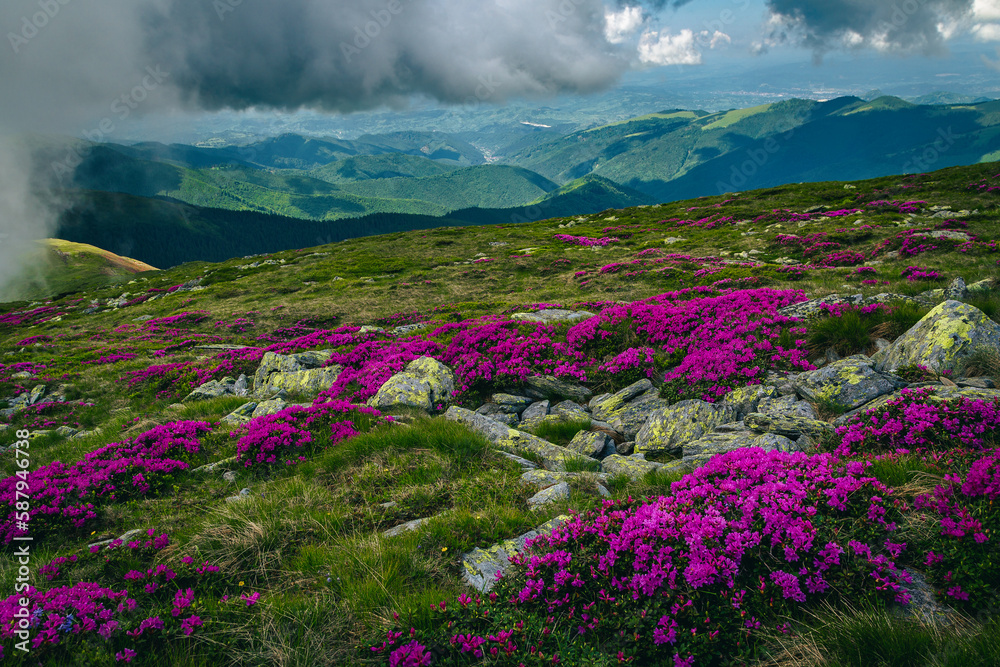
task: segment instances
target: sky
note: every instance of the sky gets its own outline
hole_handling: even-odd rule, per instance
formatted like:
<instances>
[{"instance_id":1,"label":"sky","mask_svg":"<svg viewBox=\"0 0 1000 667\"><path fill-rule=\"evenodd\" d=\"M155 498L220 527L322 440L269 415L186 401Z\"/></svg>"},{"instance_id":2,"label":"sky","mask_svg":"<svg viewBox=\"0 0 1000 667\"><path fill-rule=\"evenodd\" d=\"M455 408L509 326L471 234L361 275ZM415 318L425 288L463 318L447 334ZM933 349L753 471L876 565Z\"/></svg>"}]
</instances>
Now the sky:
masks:
<instances>
[{"instance_id":1,"label":"sky","mask_svg":"<svg viewBox=\"0 0 1000 667\"><path fill-rule=\"evenodd\" d=\"M60 179L78 158L71 153L54 162L36 164L23 148L3 138L30 132L58 133L97 142L122 140L127 124L150 114L188 114L190 118L226 111L288 113L305 108L336 115L407 106L415 99L446 105L501 105L513 100L605 93L633 74L665 67L662 81L668 89L675 69L800 60L821 68L825 59L849 53L893 59L944 58L957 44L982 48L983 70L1000 74L1000 0L95 0L4 0L0 5L0 82L4 87L0 112L0 284L17 270L16 259L27 241L51 234L61 205L55 197Z\"/></svg>"}]
</instances>

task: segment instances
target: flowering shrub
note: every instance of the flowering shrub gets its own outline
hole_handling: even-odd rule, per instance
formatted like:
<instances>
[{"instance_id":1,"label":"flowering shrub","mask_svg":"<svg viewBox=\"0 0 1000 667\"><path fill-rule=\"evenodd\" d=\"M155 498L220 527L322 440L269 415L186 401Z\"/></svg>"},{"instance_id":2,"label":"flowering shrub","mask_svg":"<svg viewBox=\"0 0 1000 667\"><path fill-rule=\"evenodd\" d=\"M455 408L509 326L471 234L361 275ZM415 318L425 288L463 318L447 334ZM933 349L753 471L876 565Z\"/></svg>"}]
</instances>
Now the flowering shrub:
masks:
<instances>
[{"instance_id":1,"label":"flowering shrub","mask_svg":"<svg viewBox=\"0 0 1000 667\"><path fill-rule=\"evenodd\" d=\"M864 447L864 451L907 451L916 449L939 450L958 446L982 450L994 443L1000 428L1000 402L960 397L954 402L943 401L933 396L930 388L914 389L903 389L900 396L890 399L884 406L869 410L849 424L838 428L837 433L841 439L836 451L837 455L848 456Z\"/></svg>"},{"instance_id":2,"label":"flowering shrub","mask_svg":"<svg viewBox=\"0 0 1000 667\"><path fill-rule=\"evenodd\" d=\"M574 236L562 234L557 234L553 238L567 244L589 247L595 246L602 247L619 241L619 238L613 237L592 238L583 236Z\"/></svg>"},{"instance_id":3,"label":"flowering shrub","mask_svg":"<svg viewBox=\"0 0 1000 667\"><path fill-rule=\"evenodd\" d=\"M679 664L714 664L718 658L752 657L759 637L788 616L801 616L803 607L848 594L864 598L908 599L898 586L905 576L895 563L907 546L892 541L901 509L889 497L891 492L875 479L863 477L864 464L839 465L834 456L765 452L754 447L717 456L701 469L673 484L670 495L644 501L604 502L601 508L576 516L547 537L538 537L487 598L460 597L456 606L439 605L437 629L426 636L410 631L416 646L435 645L443 652L439 664L468 664L469 658L493 656L507 664L582 664L584 656L599 653L637 664L662 664L665 658ZM390 631L386 642L372 650L387 657L400 656L402 632Z\"/></svg>"},{"instance_id":4,"label":"flowering shrub","mask_svg":"<svg viewBox=\"0 0 1000 667\"><path fill-rule=\"evenodd\" d=\"M247 468L262 471L281 465L293 465L306 459L305 455L313 450L317 443L331 445L358 434L362 430L366 430L382 416L378 410L363 406L358 406L342 401L315 403L310 407L292 406L275 414L258 417L242 428L242 434L237 443L237 458ZM315 437L310 428L318 433Z\"/></svg>"},{"instance_id":5,"label":"flowering shrub","mask_svg":"<svg viewBox=\"0 0 1000 667\"><path fill-rule=\"evenodd\" d=\"M909 266L901 272L901 277L906 278L909 282L914 282L922 280L939 280L943 278L938 272L925 268L913 266Z\"/></svg>"},{"instance_id":6,"label":"flowering shrub","mask_svg":"<svg viewBox=\"0 0 1000 667\"><path fill-rule=\"evenodd\" d=\"M159 654L172 642L184 642L186 652L205 647L202 643L190 643L189 638L208 623L217 620L223 623L246 619L253 612L247 609L260 598L259 592L229 599L228 586L217 567L205 562L199 564L190 556L183 557L177 566L153 565L154 557L171 543L168 536L149 529L145 540L137 539L124 546L119 539L104 547L94 547L88 553L57 558L40 569L49 584L47 590L33 587L0 601L0 646L18 655L15 646L26 640L31 659L50 664L105 664L113 654L118 662L131 662L138 657L144 662L150 662L149 644L155 645ZM107 584L91 581L78 581L79 573L85 571L92 576L96 570ZM28 601L27 607L21 607L22 597Z\"/></svg>"},{"instance_id":7,"label":"flowering shrub","mask_svg":"<svg viewBox=\"0 0 1000 667\"><path fill-rule=\"evenodd\" d=\"M110 444L86 454L84 459L70 465L57 461L0 481L0 504L6 504L10 510L0 523L0 537L6 545L16 536L25 534L24 522L30 523L31 534L36 537L55 530L78 529L97 517L97 511L102 504L156 494L167 485L173 473L187 469L192 456L200 451L198 437L212 430L208 423L185 421L159 426L138 436L134 441ZM18 492L31 497L30 509L26 513L17 511Z\"/></svg>"}]
</instances>

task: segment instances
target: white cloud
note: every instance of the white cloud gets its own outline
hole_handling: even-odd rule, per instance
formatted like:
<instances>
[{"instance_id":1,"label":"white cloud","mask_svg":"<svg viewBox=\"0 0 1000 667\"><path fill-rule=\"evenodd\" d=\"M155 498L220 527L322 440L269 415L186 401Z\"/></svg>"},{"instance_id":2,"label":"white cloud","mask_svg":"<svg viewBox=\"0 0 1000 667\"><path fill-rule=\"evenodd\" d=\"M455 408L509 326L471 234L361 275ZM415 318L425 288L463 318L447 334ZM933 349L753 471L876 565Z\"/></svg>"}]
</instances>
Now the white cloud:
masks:
<instances>
[{"instance_id":1,"label":"white cloud","mask_svg":"<svg viewBox=\"0 0 1000 667\"><path fill-rule=\"evenodd\" d=\"M642 35L639 45L639 56L642 63L661 65L692 65L701 64L702 60L700 51L696 48L695 35L690 29L685 29L675 35L653 31L647 31Z\"/></svg>"},{"instance_id":2,"label":"white cloud","mask_svg":"<svg viewBox=\"0 0 1000 667\"><path fill-rule=\"evenodd\" d=\"M641 8L637 7L625 7L621 12L608 12L605 16L606 23L605 34L608 41L615 44L622 43L632 36L643 23L643 12Z\"/></svg>"},{"instance_id":3,"label":"white cloud","mask_svg":"<svg viewBox=\"0 0 1000 667\"><path fill-rule=\"evenodd\" d=\"M977 41L989 42L990 41L1000 41L1000 24L991 23L973 25L972 32Z\"/></svg>"},{"instance_id":4,"label":"white cloud","mask_svg":"<svg viewBox=\"0 0 1000 667\"><path fill-rule=\"evenodd\" d=\"M1000 20L1000 0L974 0L972 11L975 19L982 21L991 21Z\"/></svg>"},{"instance_id":5,"label":"white cloud","mask_svg":"<svg viewBox=\"0 0 1000 667\"><path fill-rule=\"evenodd\" d=\"M731 44L732 40L729 35L717 30L711 35L710 48L714 49L718 47L722 44ZM702 34L707 36L707 31L704 31Z\"/></svg>"}]
</instances>

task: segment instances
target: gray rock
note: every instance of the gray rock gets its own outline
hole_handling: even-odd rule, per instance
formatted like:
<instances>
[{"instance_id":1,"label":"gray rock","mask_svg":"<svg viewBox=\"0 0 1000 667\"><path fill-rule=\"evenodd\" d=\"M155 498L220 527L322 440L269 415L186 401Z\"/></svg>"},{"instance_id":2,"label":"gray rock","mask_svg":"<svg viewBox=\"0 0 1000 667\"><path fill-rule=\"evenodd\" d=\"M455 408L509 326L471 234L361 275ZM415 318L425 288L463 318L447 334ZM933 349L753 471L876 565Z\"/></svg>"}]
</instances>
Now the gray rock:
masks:
<instances>
[{"instance_id":1,"label":"gray rock","mask_svg":"<svg viewBox=\"0 0 1000 667\"><path fill-rule=\"evenodd\" d=\"M342 369L340 366L324 367L332 355L332 350L311 351L290 355L281 355L271 352L266 352L254 376L253 385L254 396L261 398L266 396L278 387L292 393L315 397L322 391L333 386Z\"/></svg>"},{"instance_id":2,"label":"gray rock","mask_svg":"<svg viewBox=\"0 0 1000 667\"><path fill-rule=\"evenodd\" d=\"M818 370L800 374L795 385L800 394L814 401L825 402L847 409L853 409L865 404L878 397L892 392L901 387L901 382L897 378L878 372L874 369L872 360L863 355L857 355L830 364Z\"/></svg>"},{"instance_id":3,"label":"gray rock","mask_svg":"<svg viewBox=\"0 0 1000 667\"><path fill-rule=\"evenodd\" d=\"M571 518L564 515L555 518L530 531L519 536L484 549L477 548L462 557L463 579L468 585L482 593L488 593L494 585L498 574L503 572L510 564L510 558L525 550L527 542L542 535L550 534Z\"/></svg>"},{"instance_id":4,"label":"gray rock","mask_svg":"<svg viewBox=\"0 0 1000 667\"><path fill-rule=\"evenodd\" d=\"M478 433L500 448L515 453L531 452L542 457L545 467L550 470L563 470L567 460L589 463L591 459L530 434L510 428L493 420L466 409L452 405L444 415L446 419L463 423L472 430Z\"/></svg>"},{"instance_id":5,"label":"gray rock","mask_svg":"<svg viewBox=\"0 0 1000 667\"><path fill-rule=\"evenodd\" d=\"M66 426L61 426L54 431L59 436L68 438L73 436L81 432L76 429Z\"/></svg>"},{"instance_id":6,"label":"gray rock","mask_svg":"<svg viewBox=\"0 0 1000 667\"><path fill-rule=\"evenodd\" d=\"M498 450L494 450L499 454L504 457L515 462L523 468L527 470L534 470L538 469L538 465L533 462L506 451Z\"/></svg>"},{"instance_id":7,"label":"gray rock","mask_svg":"<svg viewBox=\"0 0 1000 667\"><path fill-rule=\"evenodd\" d=\"M231 484L235 483L237 479L237 474L233 471L228 471L223 474L223 480Z\"/></svg>"},{"instance_id":8,"label":"gray rock","mask_svg":"<svg viewBox=\"0 0 1000 667\"><path fill-rule=\"evenodd\" d=\"M960 372L965 360L975 348L982 346L998 348L1000 344L1000 324L995 323L976 307L953 300L948 300L935 307L921 320L893 343L876 367L878 371L893 370L909 366L924 365L939 373L947 371Z\"/></svg>"},{"instance_id":9,"label":"gray rock","mask_svg":"<svg viewBox=\"0 0 1000 667\"><path fill-rule=\"evenodd\" d=\"M527 387L542 395L542 399L551 396L557 396L566 399L571 399L584 404L592 397L592 391L585 387L567 382L551 376L530 376L524 381Z\"/></svg>"},{"instance_id":10,"label":"gray rock","mask_svg":"<svg viewBox=\"0 0 1000 667\"><path fill-rule=\"evenodd\" d=\"M639 453L654 452L678 452L686 443L697 440L713 430L718 426L735 420L737 410L732 406L724 403L714 404L695 399L688 399L654 412L636 436L636 444L635 451Z\"/></svg>"},{"instance_id":11,"label":"gray rock","mask_svg":"<svg viewBox=\"0 0 1000 667\"><path fill-rule=\"evenodd\" d=\"M605 394L590 401L589 406L592 411L594 420L608 421L623 409L629 401L653 388L652 384L647 378L632 384L613 394Z\"/></svg>"},{"instance_id":12,"label":"gray rock","mask_svg":"<svg viewBox=\"0 0 1000 667\"><path fill-rule=\"evenodd\" d=\"M962 277L956 277L945 290L944 297L949 300L964 301L969 297L969 292L966 283Z\"/></svg>"},{"instance_id":13,"label":"gray rock","mask_svg":"<svg viewBox=\"0 0 1000 667\"><path fill-rule=\"evenodd\" d=\"M514 313L510 318L514 320L534 322L545 324L550 324L564 322L579 322L594 317L594 314L586 311L572 311L560 309L549 309L528 313Z\"/></svg>"},{"instance_id":14,"label":"gray rock","mask_svg":"<svg viewBox=\"0 0 1000 667\"><path fill-rule=\"evenodd\" d=\"M238 426L249 422L258 406L257 402L248 402L222 418L221 422L232 424Z\"/></svg>"},{"instance_id":15,"label":"gray rock","mask_svg":"<svg viewBox=\"0 0 1000 667\"><path fill-rule=\"evenodd\" d=\"M567 446L567 448L588 457L597 459L602 457L606 450L609 441L613 442L606 434L594 431L579 431Z\"/></svg>"},{"instance_id":16,"label":"gray rock","mask_svg":"<svg viewBox=\"0 0 1000 667\"><path fill-rule=\"evenodd\" d=\"M517 414L503 413L489 415L494 420L511 427L515 427L520 426L521 421Z\"/></svg>"},{"instance_id":17,"label":"gray rock","mask_svg":"<svg viewBox=\"0 0 1000 667\"><path fill-rule=\"evenodd\" d=\"M524 410L521 415L521 420L527 425L533 422L539 421L544 417L549 414L549 410L550 402L547 400L533 402L529 407Z\"/></svg>"},{"instance_id":18,"label":"gray rock","mask_svg":"<svg viewBox=\"0 0 1000 667\"><path fill-rule=\"evenodd\" d=\"M455 377L451 369L435 359L426 356L409 363L404 371L391 377L368 402L370 406L383 410L406 406L418 408L429 411L439 404L447 403L455 391Z\"/></svg>"},{"instance_id":19,"label":"gray rock","mask_svg":"<svg viewBox=\"0 0 1000 667\"><path fill-rule=\"evenodd\" d=\"M616 445L615 452L609 454L609 456L616 453L623 456L630 456L635 453L635 441L628 441Z\"/></svg>"},{"instance_id":20,"label":"gray rock","mask_svg":"<svg viewBox=\"0 0 1000 667\"><path fill-rule=\"evenodd\" d=\"M207 382L198 387L188 394L182 401L182 403L189 403L215 399L223 396L235 394L235 380L231 378L226 378L222 381L212 380Z\"/></svg>"},{"instance_id":21,"label":"gray rock","mask_svg":"<svg viewBox=\"0 0 1000 667\"><path fill-rule=\"evenodd\" d=\"M280 398L277 398L261 402L256 406L251 415L251 418L257 418L262 416L275 414L282 411L288 406L287 402Z\"/></svg>"},{"instance_id":22,"label":"gray rock","mask_svg":"<svg viewBox=\"0 0 1000 667\"><path fill-rule=\"evenodd\" d=\"M568 500L570 496L570 488L567 482L561 482L544 489L528 499L527 503L530 509L536 510L546 505L564 500Z\"/></svg>"},{"instance_id":23,"label":"gray rock","mask_svg":"<svg viewBox=\"0 0 1000 667\"><path fill-rule=\"evenodd\" d=\"M767 398L776 398L780 395L776 387L769 385L750 385L733 390L724 396L721 402L733 406L736 411L736 418L740 419L749 413L757 411L761 400Z\"/></svg>"},{"instance_id":24,"label":"gray rock","mask_svg":"<svg viewBox=\"0 0 1000 667\"><path fill-rule=\"evenodd\" d=\"M575 402L569 400L565 400L551 407L550 410L551 414L559 415L567 421L590 421L590 415L587 409Z\"/></svg>"},{"instance_id":25,"label":"gray rock","mask_svg":"<svg viewBox=\"0 0 1000 667\"><path fill-rule=\"evenodd\" d=\"M27 405L34 405L40 402L46 393L46 386L43 384L38 384L31 391L27 401Z\"/></svg>"},{"instance_id":26,"label":"gray rock","mask_svg":"<svg viewBox=\"0 0 1000 667\"><path fill-rule=\"evenodd\" d=\"M503 393L496 393L491 398L493 403L505 409L505 411L520 414L534 401L526 397Z\"/></svg>"},{"instance_id":27,"label":"gray rock","mask_svg":"<svg viewBox=\"0 0 1000 667\"><path fill-rule=\"evenodd\" d=\"M773 417L759 413L751 413L745 418L745 422L750 428L759 433L774 433L797 439L801 435L805 434L818 437L824 434L833 432L834 427L826 422L798 417Z\"/></svg>"},{"instance_id":28,"label":"gray rock","mask_svg":"<svg viewBox=\"0 0 1000 667\"><path fill-rule=\"evenodd\" d=\"M994 278L988 278L966 286L968 293L973 296L982 296L987 295L991 292L996 289L1000 281Z\"/></svg>"},{"instance_id":29,"label":"gray rock","mask_svg":"<svg viewBox=\"0 0 1000 667\"><path fill-rule=\"evenodd\" d=\"M431 519L427 518L422 518L407 522L382 532L382 537L395 537L404 533L407 532L416 530Z\"/></svg>"},{"instance_id":30,"label":"gray rock","mask_svg":"<svg viewBox=\"0 0 1000 667\"><path fill-rule=\"evenodd\" d=\"M761 400L758 406L757 412L773 417L801 417L809 419L816 419L817 417L811 404L806 401L798 401L796 395L790 395L777 398L766 398Z\"/></svg>"}]
</instances>

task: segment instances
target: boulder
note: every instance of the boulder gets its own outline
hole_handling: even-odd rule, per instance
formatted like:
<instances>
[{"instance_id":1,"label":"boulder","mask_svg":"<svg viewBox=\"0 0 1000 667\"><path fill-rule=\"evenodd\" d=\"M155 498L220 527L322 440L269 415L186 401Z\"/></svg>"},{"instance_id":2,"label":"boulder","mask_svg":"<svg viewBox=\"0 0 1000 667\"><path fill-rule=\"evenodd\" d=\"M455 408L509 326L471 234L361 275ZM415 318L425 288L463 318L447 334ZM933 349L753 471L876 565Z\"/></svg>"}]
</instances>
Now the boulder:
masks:
<instances>
[{"instance_id":1,"label":"boulder","mask_svg":"<svg viewBox=\"0 0 1000 667\"><path fill-rule=\"evenodd\" d=\"M808 419L816 419L817 416L813 407L809 402L797 400L795 395L789 395L776 398L766 398L761 400L756 411L771 417L800 417Z\"/></svg>"},{"instance_id":2,"label":"boulder","mask_svg":"<svg viewBox=\"0 0 1000 667\"><path fill-rule=\"evenodd\" d=\"M776 387L768 385L752 385L735 389L724 396L721 402L732 406L736 409L736 418L739 419L752 412L756 412L761 400L767 398L776 398L780 396Z\"/></svg>"},{"instance_id":3,"label":"boulder","mask_svg":"<svg viewBox=\"0 0 1000 667\"><path fill-rule=\"evenodd\" d=\"M510 558L525 550L528 540L550 534L571 517L563 515L551 520L519 536L484 549L477 548L462 556L463 580L470 586L483 593L488 593L495 584L497 577L510 563Z\"/></svg>"},{"instance_id":4,"label":"boulder","mask_svg":"<svg viewBox=\"0 0 1000 667\"><path fill-rule=\"evenodd\" d=\"M602 421L607 421L624 409L629 401L653 388L652 384L647 378L636 382L613 394L605 394L592 400L589 405L594 419Z\"/></svg>"},{"instance_id":5,"label":"boulder","mask_svg":"<svg viewBox=\"0 0 1000 667\"><path fill-rule=\"evenodd\" d=\"M732 406L724 403L714 404L695 399L688 399L654 412L636 436L635 452L639 453L654 452L678 452L686 443L699 439L719 425L734 421L736 417L736 409Z\"/></svg>"},{"instance_id":6,"label":"boulder","mask_svg":"<svg viewBox=\"0 0 1000 667\"><path fill-rule=\"evenodd\" d=\"M211 380L198 387L188 394L182 401L182 403L189 403L213 399L229 395L246 395L247 379L246 375L241 375L239 379L234 379L230 377L223 378L222 380ZM242 388L243 394L239 393L240 388Z\"/></svg>"},{"instance_id":7,"label":"boulder","mask_svg":"<svg viewBox=\"0 0 1000 667\"><path fill-rule=\"evenodd\" d=\"M571 399L581 403L587 402L592 397L592 391L585 387L567 382L551 376L530 376L525 379L525 384L529 391L528 393L534 392L535 395L542 399L554 396L566 399Z\"/></svg>"},{"instance_id":8,"label":"boulder","mask_svg":"<svg viewBox=\"0 0 1000 667\"><path fill-rule=\"evenodd\" d=\"M383 410L404 406L414 407L429 411L439 404L449 401L455 390L455 377L450 368L430 357L422 357L409 363L404 371L391 377L368 402L370 406Z\"/></svg>"},{"instance_id":9,"label":"boulder","mask_svg":"<svg viewBox=\"0 0 1000 667\"><path fill-rule=\"evenodd\" d=\"M568 500L570 496L570 488L567 482L563 481L542 490L527 500L527 504L531 510L537 510L545 505L564 500Z\"/></svg>"},{"instance_id":10,"label":"boulder","mask_svg":"<svg viewBox=\"0 0 1000 667\"><path fill-rule=\"evenodd\" d=\"M314 397L333 386L342 369L340 366L323 367L333 354L330 350L305 352L291 355L281 355L271 352L266 352L254 376L253 387L254 396L262 398L272 393L276 389L283 389L290 393Z\"/></svg>"},{"instance_id":11,"label":"boulder","mask_svg":"<svg viewBox=\"0 0 1000 667\"><path fill-rule=\"evenodd\" d=\"M995 323L980 310L970 305L953 300L947 300L934 308L922 319L894 342L876 366L877 371L893 370L909 366L924 365L939 373L947 371L960 371L965 360L978 346L1000 348L1000 324Z\"/></svg>"},{"instance_id":12,"label":"boulder","mask_svg":"<svg viewBox=\"0 0 1000 667\"><path fill-rule=\"evenodd\" d=\"M548 400L538 401L533 403L522 412L521 416L521 420L525 427L532 427L541 422L543 418L549 414L550 403Z\"/></svg>"},{"instance_id":13,"label":"boulder","mask_svg":"<svg viewBox=\"0 0 1000 667\"><path fill-rule=\"evenodd\" d=\"M579 322L594 317L594 313L583 311L573 311L561 309L548 309L529 313L515 313L511 315L511 319L515 320L551 324L565 322Z\"/></svg>"},{"instance_id":14,"label":"boulder","mask_svg":"<svg viewBox=\"0 0 1000 667\"><path fill-rule=\"evenodd\" d=\"M834 428L831 424L821 421L799 417L773 417L760 413L750 413L744 420L748 427L759 433L774 433L791 438L797 438L803 434L818 437L826 433L832 433Z\"/></svg>"},{"instance_id":15,"label":"boulder","mask_svg":"<svg viewBox=\"0 0 1000 667\"><path fill-rule=\"evenodd\" d=\"M258 404L251 414L251 418L257 418L263 416L275 414L285 409L289 404L281 398L275 398L270 400L264 401Z\"/></svg>"},{"instance_id":16,"label":"boulder","mask_svg":"<svg viewBox=\"0 0 1000 667\"><path fill-rule=\"evenodd\" d=\"M570 400L566 400L550 407L550 413L561 416L566 421L585 421L589 422L591 418L588 410L579 404Z\"/></svg>"},{"instance_id":17,"label":"boulder","mask_svg":"<svg viewBox=\"0 0 1000 667\"><path fill-rule=\"evenodd\" d=\"M249 422L258 406L257 402L249 402L238 408L222 418L222 422L235 425L241 425Z\"/></svg>"},{"instance_id":18,"label":"boulder","mask_svg":"<svg viewBox=\"0 0 1000 667\"><path fill-rule=\"evenodd\" d=\"M891 393L902 386L902 382L897 378L877 372L871 359L863 355L856 355L829 364L818 370L800 374L797 379L795 385L799 394L813 401L830 403L841 408L850 410L865 404L883 395Z\"/></svg>"},{"instance_id":19,"label":"boulder","mask_svg":"<svg viewBox=\"0 0 1000 667\"><path fill-rule=\"evenodd\" d=\"M568 449L557 445L530 434L510 428L487 417L457 406L451 406L443 417L447 419L463 423L472 430L478 433L498 447L516 454L530 452L542 458L546 468L550 470L564 470L566 461L573 460L586 463L592 460Z\"/></svg>"},{"instance_id":20,"label":"boulder","mask_svg":"<svg viewBox=\"0 0 1000 667\"><path fill-rule=\"evenodd\" d=\"M770 433L761 435L748 430L743 432L715 433L709 434L702 438L684 446L682 461L692 468L700 466L716 455L745 448L756 447L769 451L779 451L788 452L800 450L799 444L783 436Z\"/></svg>"},{"instance_id":21,"label":"boulder","mask_svg":"<svg viewBox=\"0 0 1000 667\"><path fill-rule=\"evenodd\" d=\"M597 459L602 457L606 451L609 441L613 444L613 440L604 433L595 431L579 431L567 446L568 449L588 457Z\"/></svg>"},{"instance_id":22,"label":"boulder","mask_svg":"<svg viewBox=\"0 0 1000 667\"><path fill-rule=\"evenodd\" d=\"M491 400L493 404L500 406L504 411L519 414L523 412L525 408L532 404L533 400L526 397L503 393L492 394Z\"/></svg>"},{"instance_id":23,"label":"boulder","mask_svg":"<svg viewBox=\"0 0 1000 667\"><path fill-rule=\"evenodd\" d=\"M944 295L945 299L960 301L966 300L969 296L969 292L966 283L962 277L956 277L945 290Z\"/></svg>"},{"instance_id":24,"label":"boulder","mask_svg":"<svg viewBox=\"0 0 1000 667\"><path fill-rule=\"evenodd\" d=\"M623 475L635 480L642 478L651 471L664 470L671 472L687 472L690 468L680 460L667 463L659 463L645 460L641 454L634 454L630 456L623 456L619 454L615 454L606 458L602 462L602 472L610 476Z\"/></svg>"}]
</instances>

